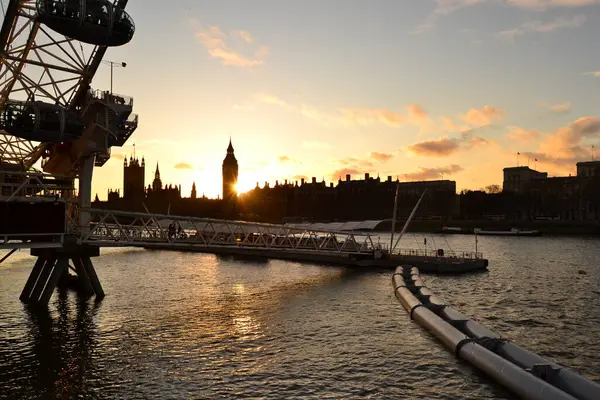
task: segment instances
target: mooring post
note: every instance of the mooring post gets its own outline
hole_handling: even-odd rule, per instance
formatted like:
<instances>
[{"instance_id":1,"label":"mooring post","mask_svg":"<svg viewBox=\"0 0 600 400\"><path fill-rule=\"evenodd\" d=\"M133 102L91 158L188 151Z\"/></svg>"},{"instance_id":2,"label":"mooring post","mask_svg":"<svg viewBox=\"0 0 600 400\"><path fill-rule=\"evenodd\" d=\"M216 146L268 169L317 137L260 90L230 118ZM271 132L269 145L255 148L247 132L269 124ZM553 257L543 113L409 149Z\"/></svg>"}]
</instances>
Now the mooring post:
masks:
<instances>
[{"instance_id":1,"label":"mooring post","mask_svg":"<svg viewBox=\"0 0 600 400\"><path fill-rule=\"evenodd\" d=\"M81 257L73 257L72 259L78 278L79 286L80 284L81 294L86 297L90 297L96 294L86 271Z\"/></svg>"}]
</instances>

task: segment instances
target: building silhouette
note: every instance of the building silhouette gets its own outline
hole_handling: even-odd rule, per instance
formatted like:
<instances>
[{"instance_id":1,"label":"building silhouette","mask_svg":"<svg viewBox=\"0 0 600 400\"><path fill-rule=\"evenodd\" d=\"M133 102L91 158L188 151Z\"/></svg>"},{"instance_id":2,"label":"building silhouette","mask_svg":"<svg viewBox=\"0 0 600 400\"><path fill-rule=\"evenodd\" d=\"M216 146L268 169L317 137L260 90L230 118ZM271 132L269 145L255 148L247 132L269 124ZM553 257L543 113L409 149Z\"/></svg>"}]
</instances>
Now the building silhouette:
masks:
<instances>
[{"instance_id":1,"label":"building silhouette","mask_svg":"<svg viewBox=\"0 0 600 400\"><path fill-rule=\"evenodd\" d=\"M227 152L222 164L222 189L223 211L225 217L229 218L233 218L237 217L237 202L238 198L237 193L238 169L238 163L234 153L234 149L230 138L229 144L227 150Z\"/></svg>"},{"instance_id":2,"label":"building silhouette","mask_svg":"<svg viewBox=\"0 0 600 400\"><path fill-rule=\"evenodd\" d=\"M237 196L237 191L236 187L238 178L238 163L234 153L234 149L230 138L226 156L223 161L222 168L222 199L227 203L235 203Z\"/></svg>"},{"instance_id":3,"label":"building silhouette","mask_svg":"<svg viewBox=\"0 0 600 400\"><path fill-rule=\"evenodd\" d=\"M123 190L109 190L107 203L95 200L95 207L133 211L176 214L202 217L233 218L270 222L281 222L297 220L338 221L369 219L390 219L397 187L398 191L398 219L407 218L420 196L428 189L414 219L430 220L499 220L518 221L557 220L591 222L600 220L600 161L577 162L577 175L564 177L548 177L548 173L534 170L524 166L504 168L503 192L490 194L480 190L464 191L457 195L455 181L443 180L406 182L389 176L384 180L366 173L363 179L353 179L349 174L335 182L300 179L296 181L276 181L273 186L267 182L261 187L258 182L253 190L238 196L236 189L239 167L230 138L222 166L222 199L209 199L204 196L198 197L196 182L193 183L189 199L181 197L181 185L163 185L158 162L152 183L144 188L145 160L130 157L124 161Z\"/></svg>"},{"instance_id":4,"label":"building silhouette","mask_svg":"<svg viewBox=\"0 0 600 400\"><path fill-rule=\"evenodd\" d=\"M141 162L136 158L130 156L129 164L126 157L124 160L123 185L123 197L133 201L142 201L145 196L145 161L142 156Z\"/></svg>"}]
</instances>

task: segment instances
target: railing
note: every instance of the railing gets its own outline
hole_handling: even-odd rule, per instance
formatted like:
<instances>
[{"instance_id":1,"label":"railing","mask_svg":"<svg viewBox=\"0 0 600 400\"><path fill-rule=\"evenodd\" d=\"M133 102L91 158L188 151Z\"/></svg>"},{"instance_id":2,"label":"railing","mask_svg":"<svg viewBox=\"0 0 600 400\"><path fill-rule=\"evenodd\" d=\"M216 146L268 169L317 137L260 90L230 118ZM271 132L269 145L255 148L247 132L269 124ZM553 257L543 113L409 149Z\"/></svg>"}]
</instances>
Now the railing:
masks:
<instances>
[{"instance_id":1,"label":"railing","mask_svg":"<svg viewBox=\"0 0 600 400\"><path fill-rule=\"evenodd\" d=\"M76 201L77 196L77 192L74 188L72 178L35 172L11 171L0 170L0 200L7 201L22 199L33 200L31 199L46 200L55 200L60 198L65 201Z\"/></svg>"},{"instance_id":2,"label":"railing","mask_svg":"<svg viewBox=\"0 0 600 400\"><path fill-rule=\"evenodd\" d=\"M393 251L393 255L404 256L413 256L435 258L446 258L469 259L483 259L483 254L479 252L456 252L452 250L441 250L405 249L397 249Z\"/></svg>"},{"instance_id":3,"label":"railing","mask_svg":"<svg viewBox=\"0 0 600 400\"><path fill-rule=\"evenodd\" d=\"M50 233L36 234L28 233L26 234L6 234L0 235L0 249L31 248L56 248L63 246L65 233Z\"/></svg>"},{"instance_id":4,"label":"railing","mask_svg":"<svg viewBox=\"0 0 600 400\"><path fill-rule=\"evenodd\" d=\"M89 96L96 99L104 101L111 104L126 105L133 107L133 97L123 95L97 89L89 91Z\"/></svg>"},{"instance_id":5,"label":"railing","mask_svg":"<svg viewBox=\"0 0 600 400\"><path fill-rule=\"evenodd\" d=\"M211 219L113 211L90 209L84 210L90 213L92 220L89 231L82 234L82 242L107 246L141 246L156 243L197 247L222 246L250 247L254 248L324 251L348 253L368 253L376 249L370 235L365 233L317 231L297 228L292 228L279 225Z\"/></svg>"}]
</instances>

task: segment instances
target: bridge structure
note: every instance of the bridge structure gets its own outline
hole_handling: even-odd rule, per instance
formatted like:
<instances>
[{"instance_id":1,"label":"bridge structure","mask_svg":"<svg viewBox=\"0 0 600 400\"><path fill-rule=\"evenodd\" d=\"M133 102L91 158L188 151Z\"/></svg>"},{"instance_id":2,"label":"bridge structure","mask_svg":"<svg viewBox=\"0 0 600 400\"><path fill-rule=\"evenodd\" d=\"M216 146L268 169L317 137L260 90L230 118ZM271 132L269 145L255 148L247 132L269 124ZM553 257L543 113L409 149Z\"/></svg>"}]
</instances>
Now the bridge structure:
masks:
<instances>
[{"instance_id":1,"label":"bridge structure","mask_svg":"<svg viewBox=\"0 0 600 400\"><path fill-rule=\"evenodd\" d=\"M98 247L87 245L80 237L90 230L92 216L88 210L91 203L91 184L94 167L101 167L109 159L112 146L123 146L138 126L138 116L133 113L133 98L108 91L93 90L91 84L108 48L127 44L133 37L135 30L134 22L125 10L128 0L0 0L3 21L0 31L0 202L0 244L6 248L29 247L38 258L21 296L25 303L46 304L59 280L66 276L70 259L85 291L100 298L104 295L89 257L99 254ZM66 227L77 226L73 231Z\"/></svg>"}]
</instances>

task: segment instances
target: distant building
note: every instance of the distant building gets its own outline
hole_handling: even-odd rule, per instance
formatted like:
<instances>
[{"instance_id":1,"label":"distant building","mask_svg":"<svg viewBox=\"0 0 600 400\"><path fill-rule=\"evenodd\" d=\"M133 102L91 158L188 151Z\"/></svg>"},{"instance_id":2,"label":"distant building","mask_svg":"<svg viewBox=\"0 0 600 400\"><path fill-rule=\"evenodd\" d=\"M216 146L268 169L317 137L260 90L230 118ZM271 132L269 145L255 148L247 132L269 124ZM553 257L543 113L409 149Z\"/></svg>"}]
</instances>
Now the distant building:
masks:
<instances>
[{"instance_id":1,"label":"distant building","mask_svg":"<svg viewBox=\"0 0 600 400\"><path fill-rule=\"evenodd\" d=\"M598 220L600 216L599 192L600 186L600 161L577 162L577 175L564 177L548 177L547 173L533 170L527 167L504 168L504 176L503 189L505 195L515 195L510 199L506 200L513 205L504 205L505 213L512 219L554 219L584 221Z\"/></svg>"},{"instance_id":2,"label":"distant building","mask_svg":"<svg viewBox=\"0 0 600 400\"><path fill-rule=\"evenodd\" d=\"M548 177L548 173L536 171L525 166L521 166L519 167L514 167L504 168L504 172L503 191L508 192L521 193L527 186L531 180L538 179L543 179Z\"/></svg>"},{"instance_id":3,"label":"distant building","mask_svg":"<svg viewBox=\"0 0 600 400\"><path fill-rule=\"evenodd\" d=\"M130 201L140 201L144 199L145 193L145 161L142 156L141 164L137 158L130 157L128 165L127 157L124 159L123 190L123 198L124 198Z\"/></svg>"},{"instance_id":4,"label":"distant building","mask_svg":"<svg viewBox=\"0 0 600 400\"><path fill-rule=\"evenodd\" d=\"M151 187L149 186L146 192L146 196L149 201L156 204L164 204L168 205L180 199L181 199L181 185L178 186L169 184L163 187L158 162L155 171L155 176Z\"/></svg>"},{"instance_id":5,"label":"distant building","mask_svg":"<svg viewBox=\"0 0 600 400\"><path fill-rule=\"evenodd\" d=\"M588 162L579 162L576 164L577 168L577 176L581 178L593 178L600 175L600 161L590 161Z\"/></svg>"},{"instance_id":6,"label":"distant building","mask_svg":"<svg viewBox=\"0 0 600 400\"><path fill-rule=\"evenodd\" d=\"M197 192L195 182L193 182L191 192L190 198L192 199L196 199L197 197Z\"/></svg>"}]
</instances>

